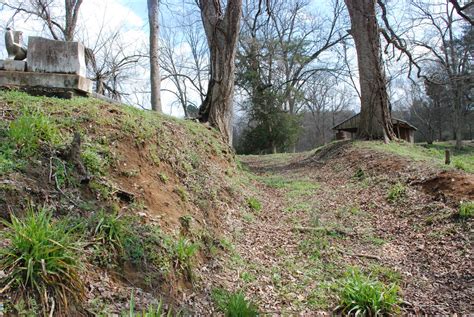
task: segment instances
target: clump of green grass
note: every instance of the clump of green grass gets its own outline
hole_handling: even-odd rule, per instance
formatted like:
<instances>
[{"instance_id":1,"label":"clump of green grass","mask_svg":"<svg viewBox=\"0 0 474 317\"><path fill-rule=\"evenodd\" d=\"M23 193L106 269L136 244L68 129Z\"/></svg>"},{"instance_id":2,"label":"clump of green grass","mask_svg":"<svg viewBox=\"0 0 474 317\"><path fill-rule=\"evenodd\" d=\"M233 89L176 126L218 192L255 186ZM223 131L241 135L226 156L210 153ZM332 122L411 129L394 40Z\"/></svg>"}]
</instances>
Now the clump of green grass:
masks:
<instances>
[{"instance_id":1,"label":"clump of green grass","mask_svg":"<svg viewBox=\"0 0 474 317\"><path fill-rule=\"evenodd\" d=\"M49 211L43 207L37 210L30 207L25 218L20 219L11 214L11 223L3 222L7 229L3 234L3 239L9 242L6 247L0 249L0 269L6 273L2 284L17 290L20 294L20 298L25 298L31 295L38 298L44 308L49 305L49 300L52 296L61 308L67 309L68 300L78 301L84 297L84 286L79 276L80 266L79 258L76 252L77 244L61 222L54 222Z\"/></svg>"},{"instance_id":2,"label":"clump of green grass","mask_svg":"<svg viewBox=\"0 0 474 317\"><path fill-rule=\"evenodd\" d=\"M400 303L399 294L399 287L394 283L386 285L379 281L363 274L358 270L352 269L347 272L346 278L342 283L342 287L340 293L340 303L337 309L343 314L359 316L379 316L397 312Z\"/></svg>"},{"instance_id":3,"label":"clump of green grass","mask_svg":"<svg viewBox=\"0 0 474 317\"><path fill-rule=\"evenodd\" d=\"M248 283L252 282L256 280L256 278L252 273L248 272L243 272L240 274L240 278L245 282Z\"/></svg>"},{"instance_id":4,"label":"clump of green grass","mask_svg":"<svg viewBox=\"0 0 474 317\"><path fill-rule=\"evenodd\" d=\"M285 208L284 211L289 213L298 212L307 212L311 211L312 207L312 205L306 202L299 202L301 203L296 203Z\"/></svg>"},{"instance_id":5,"label":"clump of green grass","mask_svg":"<svg viewBox=\"0 0 474 317\"><path fill-rule=\"evenodd\" d=\"M407 189L405 185L399 182L398 182L391 187L390 188L387 195L387 200L390 202L395 202L400 200L405 197L406 197L407 191Z\"/></svg>"},{"instance_id":6,"label":"clump of green grass","mask_svg":"<svg viewBox=\"0 0 474 317\"><path fill-rule=\"evenodd\" d=\"M242 291L232 293L220 288L217 288L212 290L211 296L217 307L224 313L226 317L251 317L258 316L259 314L257 307L251 302L245 299L245 296Z\"/></svg>"},{"instance_id":7,"label":"clump of green grass","mask_svg":"<svg viewBox=\"0 0 474 317\"><path fill-rule=\"evenodd\" d=\"M259 213L262 209L262 205L260 201L257 198L253 197L249 197L246 199L248 207L253 211L257 213Z\"/></svg>"},{"instance_id":8,"label":"clump of green grass","mask_svg":"<svg viewBox=\"0 0 474 317\"><path fill-rule=\"evenodd\" d=\"M21 162L20 162L14 157L14 153L13 149L9 147L4 144L0 145L0 175L3 175L8 173L19 167Z\"/></svg>"},{"instance_id":9,"label":"clump of green grass","mask_svg":"<svg viewBox=\"0 0 474 317\"><path fill-rule=\"evenodd\" d=\"M114 267L124 261L129 261L135 264L139 264L144 260L145 256L144 237L140 236L136 228L136 220L132 217L123 217L115 212L108 213L102 210L89 218L89 230L91 238L94 240L94 253L93 261L99 265L105 267Z\"/></svg>"},{"instance_id":10,"label":"clump of green grass","mask_svg":"<svg viewBox=\"0 0 474 317\"><path fill-rule=\"evenodd\" d=\"M123 248L126 237L128 232L125 221L121 217L120 215L106 213L105 211L101 210L91 218L92 234L94 238L100 242L102 246L106 246L110 250L112 250L119 254L123 253Z\"/></svg>"},{"instance_id":11,"label":"clump of green grass","mask_svg":"<svg viewBox=\"0 0 474 317\"><path fill-rule=\"evenodd\" d=\"M461 202L460 206L459 207L459 211L458 213L461 218L466 219L472 218L474 215L474 201L468 201L466 202Z\"/></svg>"},{"instance_id":12,"label":"clump of green grass","mask_svg":"<svg viewBox=\"0 0 474 317\"><path fill-rule=\"evenodd\" d=\"M54 123L45 115L40 112L33 112L31 113L27 113L22 115L10 123L8 131L8 138L14 145L22 156L25 157L31 156L36 154L41 144L45 144L51 146L57 145L60 140L60 134L58 129Z\"/></svg>"},{"instance_id":13,"label":"clump of green grass","mask_svg":"<svg viewBox=\"0 0 474 317\"><path fill-rule=\"evenodd\" d=\"M190 240L184 237L180 237L173 245L173 250L175 267L180 271L185 273L187 279L191 281L193 277L192 271L193 259L199 249L199 245L190 241Z\"/></svg>"}]
</instances>

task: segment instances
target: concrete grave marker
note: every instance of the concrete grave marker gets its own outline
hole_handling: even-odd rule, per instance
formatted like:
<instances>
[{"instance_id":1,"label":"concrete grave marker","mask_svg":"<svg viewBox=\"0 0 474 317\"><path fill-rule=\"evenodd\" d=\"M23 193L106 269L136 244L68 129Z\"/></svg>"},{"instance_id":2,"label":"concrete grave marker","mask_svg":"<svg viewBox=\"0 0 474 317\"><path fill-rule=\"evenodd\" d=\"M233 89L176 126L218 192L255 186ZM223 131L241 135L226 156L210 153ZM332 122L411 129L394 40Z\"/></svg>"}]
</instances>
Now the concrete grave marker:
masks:
<instances>
[{"instance_id":1,"label":"concrete grave marker","mask_svg":"<svg viewBox=\"0 0 474 317\"><path fill-rule=\"evenodd\" d=\"M70 42L51 40L39 37L29 37L28 42L28 61L27 66L28 72L58 73L67 74L73 74L85 77L86 75L85 50L84 46L78 42Z\"/></svg>"}]
</instances>

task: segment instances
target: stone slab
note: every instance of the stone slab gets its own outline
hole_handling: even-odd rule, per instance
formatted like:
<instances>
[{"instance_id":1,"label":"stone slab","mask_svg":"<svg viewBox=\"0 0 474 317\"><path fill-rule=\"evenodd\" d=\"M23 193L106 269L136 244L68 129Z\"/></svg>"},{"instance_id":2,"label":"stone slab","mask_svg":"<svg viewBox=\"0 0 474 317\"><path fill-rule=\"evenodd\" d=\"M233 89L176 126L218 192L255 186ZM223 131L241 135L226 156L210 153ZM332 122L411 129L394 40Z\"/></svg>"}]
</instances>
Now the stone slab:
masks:
<instances>
[{"instance_id":1,"label":"stone slab","mask_svg":"<svg viewBox=\"0 0 474 317\"><path fill-rule=\"evenodd\" d=\"M76 42L69 42L53 40L37 37L28 37L28 59L27 68L28 72L58 73L65 74L73 74L86 77L85 49L82 43Z\"/></svg>"},{"instance_id":2,"label":"stone slab","mask_svg":"<svg viewBox=\"0 0 474 317\"><path fill-rule=\"evenodd\" d=\"M27 72L5 71L0 71L0 86L6 87L35 88L54 88L75 90L86 93L90 93L92 90L92 82L88 79L84 77L72 74L55 74L49 73Z\"/></svg>"},{"instance_id":3,"label":"stone slab","mask_svg":"<svg viewBox=\"0 0 474 317\"><path fill-rule=\"evenodd\" d=\"M26 69L26 61L10 60L4 60L0 61L0 68L1 70L12 71L17 71L24 72Z\"/></svg>"}]
</instances>

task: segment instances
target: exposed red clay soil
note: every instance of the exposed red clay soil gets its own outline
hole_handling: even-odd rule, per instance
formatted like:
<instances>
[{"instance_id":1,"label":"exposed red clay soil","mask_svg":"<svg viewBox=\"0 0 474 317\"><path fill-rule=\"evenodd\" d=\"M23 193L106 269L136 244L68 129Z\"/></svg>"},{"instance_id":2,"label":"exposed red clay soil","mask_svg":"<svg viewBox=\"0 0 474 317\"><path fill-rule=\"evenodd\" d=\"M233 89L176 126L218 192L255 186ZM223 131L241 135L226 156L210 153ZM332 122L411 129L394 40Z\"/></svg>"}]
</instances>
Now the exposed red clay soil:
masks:
<instances>
[{"instance_id":1,"label":"exposed red clay soil","mask_svg":"<svg viewBox=\"0 0 474 317\"><path fill-rule=\"evenodd\" d=\"M455 201L474 200L474 175L455 171L443 171L431 178L421 182L420 184L424 191L432 195L441 200L448 198Z\"/></svg>"}]
</instances>

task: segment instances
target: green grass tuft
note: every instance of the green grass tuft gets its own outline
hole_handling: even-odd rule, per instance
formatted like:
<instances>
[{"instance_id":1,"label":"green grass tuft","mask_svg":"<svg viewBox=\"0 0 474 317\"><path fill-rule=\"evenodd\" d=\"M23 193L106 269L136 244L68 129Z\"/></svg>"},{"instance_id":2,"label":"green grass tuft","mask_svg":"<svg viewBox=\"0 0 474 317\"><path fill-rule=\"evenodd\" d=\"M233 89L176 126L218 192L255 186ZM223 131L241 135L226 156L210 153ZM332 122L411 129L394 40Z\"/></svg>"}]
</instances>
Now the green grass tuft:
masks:
<instances>
[{"instance_id":1,"label":"green grass tuft","mask_svg":"<svg viewBox=\"0 0 474 317\"><path fill-rule=\"evenodd\" d=\"M199 249L199 245L190 241L190 240L184 237L180 237L173 245L173 250L175 262L175 267L186 274L186 278L191 281L193 277L192 271L193 259Z\"/></svg>"},{"instance_id":2,"label":"green grass tuft","mask_svg":"<svg viewBox=\"0 0 474 317\"><path fill-rule=\"evenodd\" d=\"M246 199L248 207L253 211L257 213L259 213L262 209L262 205L260 201L257 198L253 197L249 197Z\"/></svg>"},{"instance_id":3,"label":"green grass tuft","mask_svg":"<svg viewBox=\"0 0 474 317\"><path fill-rule=\"evenodd\" d=\"M395 202L400 200L405 197L406 197L407 191L407 189L405 185L399 182L398 182L392 186L389 190L387 196L387 200L390 202Z\"/></svg>"},{"instance_id":4,"label":"green grass tuft","mask_svg":"<svg viewBox=\"0 0 474 317\"><path fill-rule=\"evenodd\" d=\"M381 282L363 274L359 270L352 269L347 272L347 276L342 285L340 296L340 303L337 309L343 314L361 316L379 316L397 312L399 306L400 300L398 295L399 291L399 287L394 283L387 286Z\"/></svg>"},{"instance_id":5,"label":"green grass tuft","mask_svg":"<svg viewBox=\"0 0 474 317\"><path fill-rule=\"evenodd\" d=\"M51 146L57 145L60 141L60 134L58 129L54 123L46 116L39 112L32 112L34 113L24 114L19 117L10 123L8 134L9 139L15 146L23 157L31 156L36 154L41 144L45 144Z\"/></svg>"},{"instance_id":6,"label":"green grass tuft","mask_svg":"<svg viewBox=\"0 0 474 317\"><path fill-rule=\"evenodd\" d=\"M464 219L468 219L473 217L474 215L474 201L468 201L466 202L462 202L459 207L459 216Z\"/></svg>"},{"instance_id":7,"label":"green grass tuft","mask_svg":"<svg viewBox=\"0 0 474 317\"><path fill-rule=\"evenodd\" d=\"M6 275L2 284L16 288L20 294L20 299L32 295L39 299L43 306L47 305L50 297L54 298L56 302L62 304L62 308L67 308L68 299L81 300L84 294L84 287L79 274L80 267L78 255L76 253L76 244L62 223L52 221L50 212L43 208L36 211L31 206L25 218L21 220L11 214L11 223L3 222L7 228L4 232L2 238L9 242L6 247L0 249L0 270L5 271Z\"/></svg>"},{"instance_id":8,"label":"green grass tuft","mask_svg":"<svg viewBox=\"0 0 474 317\"><path fill-rule=\"evenodd\" d=\"M128 232L125 221L118 215L114 214L109 214L101 210L91 218L92 234L96 240L100 241L102 246L105 246L109 249L121 254L123 253L123 248L126 236Z\"/></svg>"},{"instance_id":9,"label":"green grass tuft","mask_svg":"<svg viewBox=\"0 0 474 317\"><path fill-rule=\"evenodd\" d=\"M259 314L257 307L253 303L246 300L244 295L242 291L232 293L220 288L217 288L212 290L211 296L216 305L220 311L224 313L226 317L249 317L258 316Z\"/></svg>"}]
</instances>

